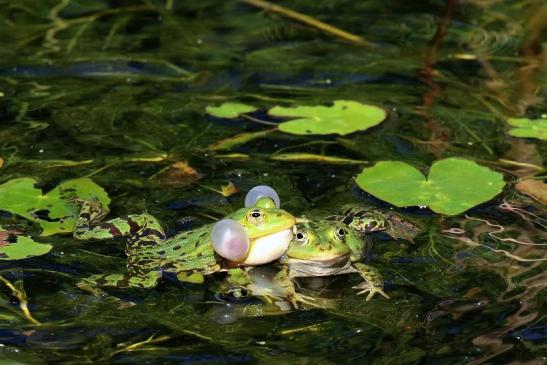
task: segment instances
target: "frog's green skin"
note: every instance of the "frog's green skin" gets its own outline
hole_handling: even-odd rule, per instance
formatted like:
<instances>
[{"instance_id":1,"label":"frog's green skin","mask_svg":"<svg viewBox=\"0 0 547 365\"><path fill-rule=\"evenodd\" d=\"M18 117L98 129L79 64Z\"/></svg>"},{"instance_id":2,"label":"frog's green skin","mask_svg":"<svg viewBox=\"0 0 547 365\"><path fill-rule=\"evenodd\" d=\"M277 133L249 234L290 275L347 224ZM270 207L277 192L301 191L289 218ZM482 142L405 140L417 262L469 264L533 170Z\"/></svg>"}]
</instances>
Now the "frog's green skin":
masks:
<instances>
[{"instance_id":1,"label":"frog's green skin","mask_svg":"<svg viewBox=\"0 0 547 365\"><path fill-rule=\"evenodd\" d=\"M389 235L395 239L403 239L412 242L415 237L420 233L421 229L413 223L393 212L389 211L382 211L373 208L353 205L349 205L342 208L340 214L328 218L329 220L341 222L360 233L365 234L377 231L384 231Z\"/></svg>"},{"instance_id":2,"label":"frog's green skin","mask_svg":"<svg viewBox=\"0 0 547 365\"><path fill-rule=\"evenodd\" d=\"M100 205L93 201L84 201L73 235L79 240L97 239L102 240L128 236L125 252L127 256L127 273L94 275L77 284L82 288L93 291L94 287L112 287L121 288L134 287L147 288L154 287L160 279L163 271L176 273L179 281L203 282L203 276L229 267L238 266L255 265L254 260L261 255L260 249L264 247L265 240L273 234L292 235L295 218L284 210L278 209L270 198L260 198L254 207L243 208L226 217L238 221L245 229L251 242L251 247L248 256L240 262L228 262L215 253L210 240L210 234L214 224L210 224L190 231L185 231L166 240L164 231L156 218L148 214L130 215L126 217L113 219L92 227L93 223L101 219L104 215ZM284 250L271 257L260 257L265 262L277 260ZM256 257L249 261L250 256Z\"/></svg>"},{"instance_id":3,"label":"frog's green skin","mask_svg":"<svg viewBox=\"0 0 547 365\"><path fill-rule=\"evenodd\" d=\"M363 294L368 292L367 301L371 299L377 293L389 299L388 295L383 292L383 279L376 269L368 265L359 262L363 257L365 242L355 231L344 224L326 221L318 221L307 224L296 232L285 255L280 262L288 266L288 274L289 278L300 277L327 276L351 273L359 273L365 282L353 288L362 290L357 294Z\"/></svg>"},{"instance_id":4,"label":"frog's green skin","mask_svg":"<svg viewBox=\"0 0 547 365\"><path fill-rule=\"evenodd\" d=\"M230 270L230 283L247 288L253 295L264 296L274 303L282 298L290 301L296 308L299 301L316 307L316 299L304 296L296 292L293 282L293 278L300 277L329 276L342 274L359 273L365 281L354 288L362 290L357 294L369 293L366 300L370 300L375 294L379 294L389 299L388 295L383 292L383 279L376 269L372 267L359 262L363 258L363 254L365 242L358 233L344 224L325 220L308 223L298 229L293 238L286 253L279 261L284 267L275 277L272 286L259 285L252 275L241 270Z\"/></svg>"}]
</instances>

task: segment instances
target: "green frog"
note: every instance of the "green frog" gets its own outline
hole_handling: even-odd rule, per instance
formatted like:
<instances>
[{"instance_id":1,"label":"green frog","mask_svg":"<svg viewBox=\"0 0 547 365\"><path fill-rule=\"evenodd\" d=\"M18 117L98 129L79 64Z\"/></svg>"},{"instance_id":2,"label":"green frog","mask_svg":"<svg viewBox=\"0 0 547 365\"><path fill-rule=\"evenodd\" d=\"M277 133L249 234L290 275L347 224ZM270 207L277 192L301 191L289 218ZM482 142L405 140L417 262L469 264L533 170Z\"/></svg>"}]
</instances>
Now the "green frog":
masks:
<instances>
[{"instance_id":1,"label":"green frog","mask_svg":"<svg viewBox=\"0 0 547 365\"><path fill-rule=\"evenodd\" d=\"M360 284L352 288L361 290L356 294L367 294L366 301L370 300L376 293L390 299L383 289L383 280L379 272L374 268L359 261L363 259L365 242L358 233L343 223L324 220L306 223L295 233L286 253L279 259L282 269L275 277L272 285L268 286L261 283L252 275L253 269L249 273L236 269L230 271L230 282L240 285L236 290L240 292L242 288L254 295L261 296L272 302L277 302L281 300L289 300L296 309L299 302L316 307L316 299L297 293L294 287L294 278L301 277L307 277L328 276L353 273L357 273L365 280Z\"/></svg>"},{"instance_id":2,"label":"green frog","mask_svg":"<svg viewBox=\"0 0 547 365\"><path fill-rule=\"evenodd\" d=\"M354 205L347 205L340 210L340 215L328 217L329 220L336 221L340 221L361 234L365 234L378 231L383 231L394 239L403 239L412 242L417 235L421 232L421 228L393 211L383 211L373 208Z\"/></svg>"},{"instance_id":3,"label":"green frog","mask_svg":"<svg viewBox=\"0 0 547 365\"><path fill-rule=\"evenodd\" d=\"M204 280L203 276L233 267L261 265L278 259L286 250L293 235L295 217L279 207L279 200L266 196L258 196L253 203L231 214L224 221L242 231L248 246L239 257L229 259L220 255L214 241L214 230L220 226L220 222L180 233L167 240L163 229L156 218L148 214L131 215L97 224L105 215L105 211L97 201L82 201L82 206L73 235L76 239L83 240L93 239L102 240L123 237L128 237L125 252L127 256L127 273L99 274L83 279L77 286L93 292L93 288L102 287L129 288L129 287L150 288L155 286L162 276L162 272L174 272L181 281L200 283ZM228 252L232 244L240 242L229 234L220 245L228 245Z\"/></svg>"},{"instance_id":4,"label":"green frog","mask_svg":"<svg viewBox=\"0 0 547 365\"><path fill-rule=\"evenodd\" d=\"M352 229L345 224L327 221L309 222L296 232L285 255L279 261L288 268L288 278L303 277L326 276L353 273L357 273L364 279L362 283L352 288L361 290L356 294L363 294L368 293L366 300L370 300L375 294L379 294L389 299L388 295L383 291L383 279L376 269L359 261L363 260L363 254L366 242Z\"/></svg>"}]
</instances>

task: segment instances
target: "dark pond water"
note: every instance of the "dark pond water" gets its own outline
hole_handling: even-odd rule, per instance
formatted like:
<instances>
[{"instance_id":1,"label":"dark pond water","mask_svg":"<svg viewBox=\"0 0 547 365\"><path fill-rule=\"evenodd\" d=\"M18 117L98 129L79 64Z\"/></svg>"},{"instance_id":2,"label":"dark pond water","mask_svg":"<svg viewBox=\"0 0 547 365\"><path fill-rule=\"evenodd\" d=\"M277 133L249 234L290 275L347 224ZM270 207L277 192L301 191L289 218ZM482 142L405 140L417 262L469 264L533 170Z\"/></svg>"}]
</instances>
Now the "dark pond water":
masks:
<instances>
[{"instance_id":1,"label":"dark pond water","mask_svg":"<svg viewBox=\"0 0 547 365\"><path fill-rule=\"evenodd\" d=\"M352 180L364 167L382 160L401 160L425 171L437 159L454 156L465 157L503 173L508 187L492 201L452 218L414 207L398 211L424 228L413 244L376 234L368 262L382 273L390 300L377 297L368 302L351 287L360 281L354 274L300 284L336 306L278 312L256 299L234 302L215 295L223 275L208 277L204 285L183 284L168 276L152 290L119 290L111 293L134 306L91 295L74 286L80 279L93 274L125 270L123 247L117 242L78 242L64 235L36 239L54 243L54 250L46 256L0 264L0 275L26 291L30 312L42 325L33 325L23 317L18 301L4 283L0 289L0 364L84 363L147 364L341 364L543 364L547 362L546 248L535 244L545 243L545 206L515 190L514 185L520 178L544 175L545 144L538 140L509 137L505 117L546 115L545 31L547 8L543 1L470 0L466 1L392 1L299 0L275 2L362 37L368 43L356 43L242 1L174 1L27 0L0 2L0 183L16 177L35 177L45 191L68 179L87 176L105 188L112 199L111 217L147 211L160 219L169 233L215 220L242 206L244 194L253 185L267 184L279 191L283 207L297 216L319 217L331 214L348 202L387 208L391 206L360 191ZM206 116L205 107L227 101L245 102L267 109L273 105L326 104L335 100L353 100L378 105L389 111L388 120L370 130L345 136L297 136L276 131L225 151L210 151L209 144L236 134L271 128L246 119L224 120ZM321 162L276 161L269 158L280 152L312 153L368 161L365 165L338 165ZM199 181L155 178L158 172L178 161L187 161L200 175ZM5 213L0 219L38 237L39 227ZM226 198L216 191L231 181L242 192ZM249 307L261 309L263 316L248 315ZM268 119L263 112L253 116Z\"/></svg>"}]
</instances>

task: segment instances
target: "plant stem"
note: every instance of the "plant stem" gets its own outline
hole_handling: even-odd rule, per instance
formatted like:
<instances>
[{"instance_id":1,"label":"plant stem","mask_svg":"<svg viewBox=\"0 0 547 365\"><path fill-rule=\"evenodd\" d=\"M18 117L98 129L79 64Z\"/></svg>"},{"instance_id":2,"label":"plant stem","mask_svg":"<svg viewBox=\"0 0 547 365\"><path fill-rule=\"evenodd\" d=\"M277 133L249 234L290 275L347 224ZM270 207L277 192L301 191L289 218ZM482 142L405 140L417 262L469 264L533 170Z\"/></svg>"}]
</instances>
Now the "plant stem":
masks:
<instances>
[{"instance_id":1,"label":"plant stem","mask_svg":"<svg viewBox=\"0 0 547 365\"><path fill-rule=\"evenodd\" d=\"M361 37L345 31L320 21L309 16L295 11L269 2L264 0L241 0L242 2L262 9L266 11L279 14L292 19L321 30L337 37L356 44L365 45L372 45Z\"/></svg>"},{"instance_id":2,"label":"plant stem","mask_svg":"<svg viewBox=\"0 0 547 365\"><path fill-rule=\"evenodd\" d=\"M0 275L0 279L11 291L13 296L15 296L19 301L19 306L25 318L32 324L37 325L41 325L41 323L34 318L30 312L28 308L28 303L27 298L25 293L19 290L7 279Z\"/></svg>"}]
</instances>

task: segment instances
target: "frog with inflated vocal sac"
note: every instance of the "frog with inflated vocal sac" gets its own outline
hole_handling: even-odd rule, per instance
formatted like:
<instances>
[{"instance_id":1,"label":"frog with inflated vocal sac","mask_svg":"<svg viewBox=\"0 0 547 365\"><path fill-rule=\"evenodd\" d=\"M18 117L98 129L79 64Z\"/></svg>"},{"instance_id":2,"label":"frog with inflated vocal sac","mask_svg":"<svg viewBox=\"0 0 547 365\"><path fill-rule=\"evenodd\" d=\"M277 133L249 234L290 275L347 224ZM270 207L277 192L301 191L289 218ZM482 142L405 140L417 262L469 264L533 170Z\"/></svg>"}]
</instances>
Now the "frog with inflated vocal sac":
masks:
<instances>
[{"instance_id":1,"label":"frog with inflated vocal sac","mask_svg":"<svg viewBox=\"0 0 547 365\"><path fill-rule=\"evenodd\" d=\"M203 281L203 276L231 267L260 265L277 260L286 250L292 238L295 219L291 214L279 208L280 202L277 192L266 186L257 186L250 190L245 199L245 208L240 209L216 223L180 233L166 240L164 231L156 218L148 214L138 214L114 219L95 225L105 215L100 204L95 201L83 201L81 211L73 234L76 239L85 240L95 239L100 240L122 237L128 238L125 250L127 257L127 272L118 274L99 274L84 279L77 285L82 288L105 287L126 288L130 287L149 288L154 287L162 276L162 272L174 272L179 280L198 283Z\"/></svg>"}]
</instances>

